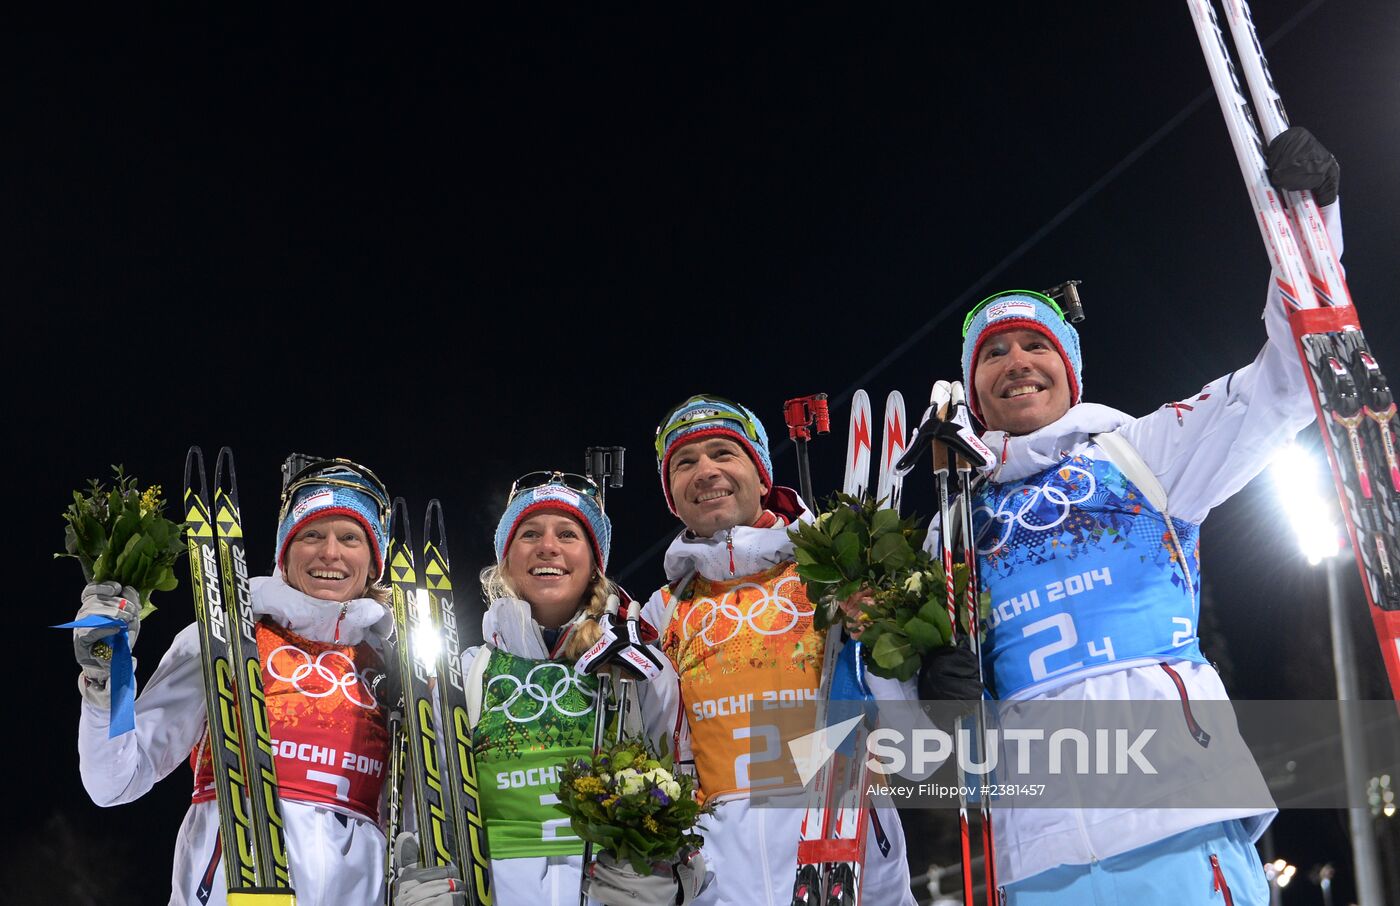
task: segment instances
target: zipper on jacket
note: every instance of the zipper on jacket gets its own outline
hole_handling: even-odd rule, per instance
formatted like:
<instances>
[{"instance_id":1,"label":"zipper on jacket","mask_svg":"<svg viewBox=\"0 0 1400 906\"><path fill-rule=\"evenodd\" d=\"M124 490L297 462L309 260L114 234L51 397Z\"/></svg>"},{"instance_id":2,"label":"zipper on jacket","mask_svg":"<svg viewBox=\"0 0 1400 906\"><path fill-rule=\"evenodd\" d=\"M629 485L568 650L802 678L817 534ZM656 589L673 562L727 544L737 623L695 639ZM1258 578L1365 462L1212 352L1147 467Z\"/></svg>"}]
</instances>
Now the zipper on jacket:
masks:
<instances>
[{"instance_id":1,"label":"zipper on jacket","mask_svg":"<svg viewBox=\"0 0 1400 906\"><path fill-rule=\"evenodd\" d=\"M1100 861L1094 848L1092 840L1088 833L1083 814L1084 809L1075 809L1075 819L1086 853L1089 857L1090 862L1095 864Z\"/></svg>"},{"instance_id":2,"label":"zipper on jacket","mask_svg":"<svg viewBox=\"0 0 1400 906\"><path fill-rule=\"evenodd\" d=\"M1217 855L1211 853L1210 860L1214 877L1214 881L1213 890L1222 892L1226 906L1233 906L1233 899L1222 869L1219 862Z\"/></svg>"},{"instance_id":3,"label":"zipper on jacket","mask_svg":"<svg viewBox=\"0 0 1400 906\"><path fill-rule=\"evenodd\" d=\"M347 613L350 602L346 601L340 605L340 611L335 624L334 631L333 642L337 644L340 642L340 630L341 624Z\"/></svg>"},{"instance_id":4,"label":"zipper on jacket","mask_svg":"<svg viewBox=\"0 0 1400 906\"><path fill-rule=\"evenodd\" d=\"M736 576L736 569L734 557L733 534L733 529L731 528L728 533L727 546L729 561L729 573L731 577Z\"/></svg>"}]
</instances>

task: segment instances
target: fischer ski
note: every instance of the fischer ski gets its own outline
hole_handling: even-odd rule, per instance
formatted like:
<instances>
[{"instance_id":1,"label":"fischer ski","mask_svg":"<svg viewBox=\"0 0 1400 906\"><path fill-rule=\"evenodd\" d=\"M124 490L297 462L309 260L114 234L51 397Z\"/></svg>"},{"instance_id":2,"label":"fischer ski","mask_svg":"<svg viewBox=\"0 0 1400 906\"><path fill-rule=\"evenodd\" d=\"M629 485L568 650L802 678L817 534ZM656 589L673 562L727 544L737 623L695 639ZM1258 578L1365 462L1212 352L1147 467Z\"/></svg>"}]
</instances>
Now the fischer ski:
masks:
<instances>
[{"instance_id":1,"label":"fischer ski","mask_svg":"<svg viewBox=\"0 0 1400 906\"><path fill-rule=\"evenodd\" d=\"M1345 522L1394 696L1400 700L1400 550L1396 545L1400 523L1400 478L1392 429L1395 407L1388 383L1370 351L1318 207L1309 192L1278 192L1269 181L1262 149L1289 124L1244 0L1226 0L1224 5L1237 52L1255 103L1252 109L1243 92L1210 0L1187 0L1191 15L1273 268L1273 279L1288 308L1288 316L1309 385Z\"/></svg>"},{"instance_id":2,"label":"fischer ski","mask_svg":"<svg viewBox=\"0 0 1400 906\"><path fill-rule=\"evenodd\" d=\"M191 446L186 458L184 498L192 589L201 646L201 667L204 680L208 749L212 761L221 853L230 906L293 906L295 899L291 884L285 834L262 684L262 670L256 636L233 457L229 447L221 448L216 465L214 507L210 503L202 449Z\"/></svg>"},{"instance_id":3,"label":"fischer ski","mask_svg":"<svg viewBox=\"0 0 1400 906\"><path fill-rule=\"evenodd\" d=\"M434 697L429 683L436 661L427 664L420 649L437 634L427 606L427 592L420 589L406 505L402 497L393 499L388 561L398 678L402 692L402 725L398 733L404 741L391 740L391 746L404 746L398 772L390 781L401 784L406 776L411 788L420 846L420 859L424 867L441 867L453 862L457 856L456 817L450 800L457 788L444 780L442 751L434 715Z\"/></svg>"},{"instance_id":4,"label":"fischer ski","mask_svg":"<svg viewBox=\"0 0 1400 906\"><path fill-rule=\"evenodd\" d=\"M427 507L424 526L422 585L428 612L426 624L441 637L433 688L443 727L446 785L443 791L455 846L454 860L463 875L470 904L489 906L495 901L486 828L482 810L464 678L461 667L461 646L454 604L444 520L440 501L432 498Z\"/></svg>"}]
</instances>

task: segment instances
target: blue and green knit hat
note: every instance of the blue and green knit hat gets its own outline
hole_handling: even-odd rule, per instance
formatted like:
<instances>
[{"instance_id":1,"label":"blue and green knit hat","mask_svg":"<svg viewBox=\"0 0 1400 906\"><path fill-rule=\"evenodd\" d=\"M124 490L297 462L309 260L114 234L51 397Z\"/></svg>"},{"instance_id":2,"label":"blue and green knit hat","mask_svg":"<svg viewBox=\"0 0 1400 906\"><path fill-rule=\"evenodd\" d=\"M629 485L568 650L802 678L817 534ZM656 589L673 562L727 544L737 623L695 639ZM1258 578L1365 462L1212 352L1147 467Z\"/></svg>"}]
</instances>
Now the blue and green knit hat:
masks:
<instances>
[{"instance_id":1,"label":"blue and green knit hat","mask_svg":"<svg viewBox=\"0 0 1400 906\"><path fill-rule=\"evenodd\" d=\"M284 567L288 545L304 525L318 519L336 515L347 517L361 523L372 546L376 581L383 576L384 568L384 553L388 544L390 504L384 486L366 470L358 471L349 464L328 461L324 469L316 470L290 483L284 494L276 539L278 568Z\"/></svg>"},{"instance_id":2,"label":"blue and green knit hat","mask_svg":"<svg viewBox=\"0 0 1400 906\"><path fill-rule=\"evenodd\" d=\"M702 394L693 396L672 409L664 416L657 428L655 444L659 472L667 504L674 515L676 511L669 484L668 466L671 456L679 445L711 436L722 435L732 438L746 450L756 466L761 482L771 492L774 486L772 464L766 431L757 416L744 406L714 395Z\"/></svg>"},{"instance_id":3,"label":"blue and green knit hat","mask_svg":"<svg viewBox=\"0 0 1400 906\"><path fill-rule=\"evenodd\" d=\"M543 511L560 511L576 519L587 532L599 571L606 573L610 549L611 523L599 504L597 485L583 476L557 472L537 472L517 480L513 486L509 501L498 523L495 534L495 549L498 563L504 561L506 552L520 523L533 514Z\"/></svg>"},{"instance_id":4,"label":"blue and green knit hat","mask_svg":"<svg viewBox=\"0 0 1400 906\"><path fill-rule=\"evenodd\" d=\"M1079 335L1055 301L1042 293L1026 290L1010 290L997 293L983 300L968 313L963 328L962 367L964 386L972 413L985 424L980 408L974 381L976 365L984 341L990 337L1008 330L1026 329L1038 332L1050 339L1064 361L1070 384L1071 406L1082 400L1082 358Z\"/></svg>"}]
</instances>

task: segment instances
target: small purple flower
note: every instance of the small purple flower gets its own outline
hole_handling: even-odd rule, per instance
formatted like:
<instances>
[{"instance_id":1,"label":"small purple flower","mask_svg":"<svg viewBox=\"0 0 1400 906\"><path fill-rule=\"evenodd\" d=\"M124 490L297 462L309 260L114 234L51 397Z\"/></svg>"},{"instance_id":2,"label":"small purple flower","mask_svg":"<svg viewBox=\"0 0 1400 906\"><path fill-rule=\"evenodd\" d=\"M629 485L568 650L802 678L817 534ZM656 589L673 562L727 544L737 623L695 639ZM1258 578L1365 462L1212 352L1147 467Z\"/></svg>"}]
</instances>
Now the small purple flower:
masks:
<instances>
[{"instance_id":1,"label":"small purple flower","mask_svg":"<svg viewBox=\"0 0 1400 906\"><path fill-rule=\"evenodd\" d=\"M649 792L653 797L657 799L662 806L667 806L671 804L672 800L663 791L658 788L654 788Z\"/></svg>"}]
</instances>

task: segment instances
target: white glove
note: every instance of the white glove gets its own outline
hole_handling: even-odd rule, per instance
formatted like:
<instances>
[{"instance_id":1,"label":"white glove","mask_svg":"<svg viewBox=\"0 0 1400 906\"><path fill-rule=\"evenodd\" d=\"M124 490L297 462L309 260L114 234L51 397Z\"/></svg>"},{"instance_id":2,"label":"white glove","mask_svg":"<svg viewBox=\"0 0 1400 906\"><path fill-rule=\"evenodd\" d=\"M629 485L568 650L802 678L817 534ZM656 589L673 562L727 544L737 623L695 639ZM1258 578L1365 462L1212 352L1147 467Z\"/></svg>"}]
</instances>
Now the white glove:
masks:
<instances>
[{"instance_id":1,"label":"white glove","mask_svg":"<svg viewBox=\"0 0 1400 906\"><path fill-rule=\"evenodd\" d=\"M106 710L111 708L108 684L111 673L112 648L108 640L120 630L115 626L78 628L73 630L75 658L81 670L78 682L80 692L85 700L96 707ZM133 648L140 630L139 616L141 605L138 593L130 587L124 587L115 582L89 583L83 590L76 620L94 616L121 620L127 624L128 643Z\"/></svg>"},{"instance_id":2,"label":"white glove","mask_svg":"<svg viewBox=\"0 0 1400 906\"><path fill-rule=\"evenodd\" d=\"M467 906L467 892L452 863L442 867L426 868L419 865L419 840L411 832L402 832L394 842L394 877L391 901L395 906Z\"/></svg>"},{"instance_id":3,"label":"white glove","mask_svg":"<svg viewBox=\"0 0 1400 906\"><path fill-rule=\"evenodd\" d=\"M628 862L617 862L609 852L601 852L594 863L587 867L586 893L604 906L677 906L692 903L706 885L708 878L703 857L698 850L693 850L676 863L654 863L651 875L639 875Z\"/></svg>"}]
</instances>

